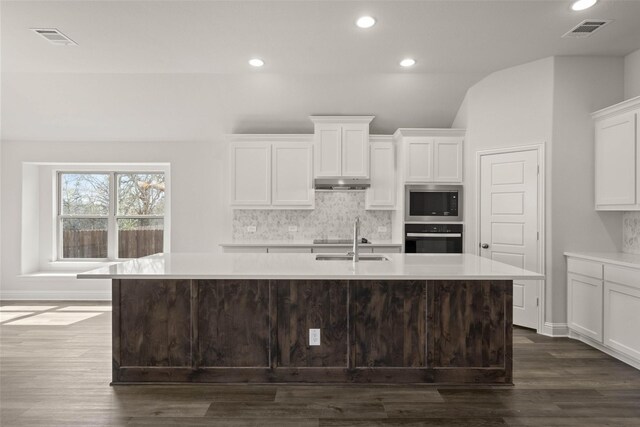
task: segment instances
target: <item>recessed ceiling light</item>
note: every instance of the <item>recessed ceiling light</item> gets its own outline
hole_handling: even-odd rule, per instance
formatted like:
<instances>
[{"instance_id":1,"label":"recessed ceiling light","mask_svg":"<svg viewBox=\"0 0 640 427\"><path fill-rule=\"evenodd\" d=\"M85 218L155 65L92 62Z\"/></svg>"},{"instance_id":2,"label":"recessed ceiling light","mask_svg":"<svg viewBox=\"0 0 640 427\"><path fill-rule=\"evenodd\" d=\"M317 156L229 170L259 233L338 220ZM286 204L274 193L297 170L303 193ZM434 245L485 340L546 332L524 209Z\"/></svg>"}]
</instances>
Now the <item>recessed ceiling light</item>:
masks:
<instances>
[{"instance_id":1,"label":"recessed ceiling light","mask_svg":"<svg viewBox=\"0 0 640 427\"><path fill-rule=\"evenodd\" d=\"M356 21L356 25L361 28L369 28L375 25L376 21L373 17L369 16L362 16Z\"/></svg>"},{"instance_id":2,"label":"recessed ceiling light","mask_svg":"<svg viewBox=\"0 0 640 427\"><path fill-rule=\"evenodd\" d=\"M249 60L249 64L254 67L261 67L264 65L264 61L258 58L254 58Z\"/></svg>"},{"instance_id":3,"label":"recessed ceiling light","mask_svg":"<svg viewBox=\"0 0 640 427\"><path fill-rule=\"evenodd\" d=\"M574 1L571 7L573 11L580 11L585 10L593 6L597 3L597 0L576 0L578 1Z\"/></svg>"},{"instance_id":4,"label":"recessed ceiling light","mask_svg":"<svg viewBox=\"0 0 640 427\"><path fill-rule=\"evenodd\" d=\"M410 58L407 58L400 61L400 65L403 67L410 67L414 65L415 65L416 61L414 59Z\"/></svg>"}]
</instances>

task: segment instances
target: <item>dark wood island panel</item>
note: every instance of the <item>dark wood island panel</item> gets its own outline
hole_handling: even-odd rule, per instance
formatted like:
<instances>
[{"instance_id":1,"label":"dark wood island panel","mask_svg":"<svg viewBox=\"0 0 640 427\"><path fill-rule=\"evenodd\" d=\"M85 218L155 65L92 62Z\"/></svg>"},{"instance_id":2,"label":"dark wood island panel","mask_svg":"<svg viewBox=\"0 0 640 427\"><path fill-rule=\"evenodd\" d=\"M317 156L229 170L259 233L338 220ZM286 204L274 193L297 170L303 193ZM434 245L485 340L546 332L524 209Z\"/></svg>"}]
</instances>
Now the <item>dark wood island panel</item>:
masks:
<instances>
[{"instance_id":1,"label":"dark wood island panel","mask_svg":"<svg viewBox=\"0 0 640 427\"><path fill-rule=\"evenodd\" d=\"M417 368L426 366L425 360L427 320L426 311L426 281L381 281L377 282L358 282L354 283L354 344L354 367L404 367Z\"/></svg>"},{"instance_id":2,"label":"dark wood island panel","mask_svg":"<svg viewBox=\"0 0 640 427\"><path fill-rule=\"evenodd\" d=\"M193 311L197 324L197 339L194 339L194 346L197 350L194 365L200 368L213 367L269 367L270 320L269 311L270 298L268 281L216 280L195 281L197 296L197 309Z\"/></svg>"},{"instance_id":3,"label":"dark wood island panel","mask_svg":"<svg viewBox=\"0 0 640 427\"><path fill-rule=\"evenodd\" d=\"M276 310L273 314L276 338L274 367L319 367L348 368L349 335L349 312L349 283L345 281L272 281ZM322 346L309 346L309 328L320 328Z\"/></svg>"},{"instance_id":4,"label":"dark wood island panel","mask_svg":"<svg viewBox=\"0 0 640 427\"><path fill-rule=\"evenodd\" d=\"M512 380L512 281L362 280L180 280L145 279L141 280L113 280L113 383L176 382L218 382L399 383L510 384ZM309 328L321 329L321 346L309 346Z\"/></svg>"}]
</instances>

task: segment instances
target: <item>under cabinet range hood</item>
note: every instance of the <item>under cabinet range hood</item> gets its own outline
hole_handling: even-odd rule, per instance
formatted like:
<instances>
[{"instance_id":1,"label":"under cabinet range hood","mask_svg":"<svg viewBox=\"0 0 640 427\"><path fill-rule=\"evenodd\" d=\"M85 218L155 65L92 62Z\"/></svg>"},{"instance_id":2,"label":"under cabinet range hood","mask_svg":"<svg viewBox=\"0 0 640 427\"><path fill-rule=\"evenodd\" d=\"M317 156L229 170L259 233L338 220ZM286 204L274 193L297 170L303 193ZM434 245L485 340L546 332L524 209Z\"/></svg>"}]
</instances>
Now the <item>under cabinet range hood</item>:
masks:
<instances>
[{"instance_id":1,"label":"under cabinet range hood","mask_svg":"<svg viewBox=\"0 0 640 427\"><path fill-rule=\"evenodd\" d=\"M319 178L314 181L315 190L330 191L354 191L366 189L370 187L370 179L344 178Z\"/></svg>"}]
</instances>

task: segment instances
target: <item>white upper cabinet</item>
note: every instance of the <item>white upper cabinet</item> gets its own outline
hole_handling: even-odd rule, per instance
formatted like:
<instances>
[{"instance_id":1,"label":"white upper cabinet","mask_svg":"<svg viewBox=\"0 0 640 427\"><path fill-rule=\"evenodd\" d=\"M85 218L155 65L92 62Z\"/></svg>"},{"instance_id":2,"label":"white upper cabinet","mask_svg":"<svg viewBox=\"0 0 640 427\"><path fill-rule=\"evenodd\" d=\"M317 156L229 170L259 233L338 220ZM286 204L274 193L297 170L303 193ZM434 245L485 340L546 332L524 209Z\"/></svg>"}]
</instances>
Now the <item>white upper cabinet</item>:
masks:
<instances>
[{"instance_id":1,"label":"white upper cabinet","mask_svg":"<svg viewBox=\"0 0 640 427\"><path fill-rule=\"evenodd\" d=\"M403 178L405 183L461 183L463 179L463 143L465 130L461 129L398 129L394 136L399 145L402 158L404 171Z\"/></svg>"},{"instance_id":2,"label":"white upper cabinet","mask_svg":"<svg viewBox=\"0 0 640 427\"><path fill-rule=\"evenodd\" d=\"M314 123L315 157L315 177L325 177L369 178L369 125L374 116L311 116L310 118Z\"/></svg>"},{"instance_id":3,"label":"white upper cabinet","mask_svg":"<svg viewBox=\"0 0 640 427\"><path fill-rule=\"evenodd\" d=\"M462 147L463 137L437 137L434 141L434 152L433 156L434 162L434 182L462 182Z\"/></svg>"},{"instance_id":4,"label":"white upper cabinet","mask_svg":"<svg viewBox=\"0 0 640 427\"><path fill-rule=\"evenodd\" d=\"M272 204L275 206L312 206L314 195L312 179L313 163L312 165L313 151L311 143L290 143L274 142L272 146Z\"/></svg>"},{"instance_id":5,"label":"white upper cabinet","mask_svg":"<svg viewBox=\"0 0 640 427\"><path fill-rule=\"evenodd\" d=\"M249 143L233 143L230 145L231 195L231 204L234 206L258 206L263 207L271 205L271 144L263 142L251 142Z\"/></svg>"},{"instance_id":6,"label":"white upper cabinet","mask_svg":"<svg viewBox=\"0 0 640 427\"><path fill-rule=\"evenodd\" d=\"M313 148L311 136L303 135L231 135L230 152L230 204L237 209L312 209L314 205L313 174Z\"/></svg>"},{"instance_id":7,"label":"white upper cabinet","mask_svg":"<svg viewBox=\"0 0 640 427\"><path fill-rule=\"evenodd\" d=\"M364 125L359 123L351 124L342 124L342 163L341 176L348 177L369 177L369 124Z\"/></svg>"},{"instance_id":8,"label":"white upper cabinet","mask_svg":"<svg viewBox=\"0 0 640 427\"><path fill-rule=\"evenodd\" d=\"M597 210L640 210L640 176L639 169L640 141L638 125L640 113L640 96L592 114L595 120L595 197Z\"/></svg>"},{"instance_id":9,"label":"white upper cabinet","mask_svg":"<svg viewBox=\"0 0 640 427\"><path fill-rule=\"evenodd\" d=\"M316 177L332 177L341 175L342 165L342 147L341 143L342 139L342 129L340 125L329 123L319 123L315 125L315 163Z\"/></svg>"},{"instance_id":10,"label":"white upper cabinet","mask_svg":"<svg viewBox=\"0 0 640 427\"><path fill-rule=\"evenodd\" d=\"M370 144L370 178L371 186L366 190L365 207L368 210L393 210L396 206L396 186L395 147L391 137L376 136L372 136Z\"/></svg>"},{"instance_id":11,"label":"white upper cabinet","mask_svg":"<svg viewBox=\"0 0 640 427\"><path fill-rule=\"evenodd\" d=\"M433 168L434 142L433 138L425 137L408 137L404 145L405 171L405 182L432 182L434 178Z\"/></svg>"}]
</instances>

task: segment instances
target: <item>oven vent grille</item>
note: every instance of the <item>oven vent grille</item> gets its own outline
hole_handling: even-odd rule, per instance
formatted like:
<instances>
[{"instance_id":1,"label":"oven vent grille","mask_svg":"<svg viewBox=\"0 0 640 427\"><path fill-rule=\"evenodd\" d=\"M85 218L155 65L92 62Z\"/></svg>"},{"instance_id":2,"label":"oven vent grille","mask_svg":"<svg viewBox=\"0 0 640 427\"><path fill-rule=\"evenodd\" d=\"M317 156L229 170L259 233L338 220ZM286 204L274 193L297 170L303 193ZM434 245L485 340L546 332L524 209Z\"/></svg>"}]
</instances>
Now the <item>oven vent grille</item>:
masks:
<instances>
[{"instance_id":1,"label":"oven vent grille","mask_svg":"<svg viewBox=\"0 0 640 427\"><path fill-rule=\"evenodd\" d=\"M57 45L71 46L75 46L78 44L55 28L51 28L47 29L38 28L36 29L30 29L48 41L52 44Z\"/></svg>"},{"instance_id":2,"label":"oven vent grille","mask_svg":"<svg viewBox=\"0 0 640 427\"><path fill-rule=\"evenodd\" d=\"M590 36L591 35L604 26L612 22L612 20L598 19L592 19L583 21L574 27L569 31L562 36L563 37L581 38Z\"/></svg>"}]
</instances>

